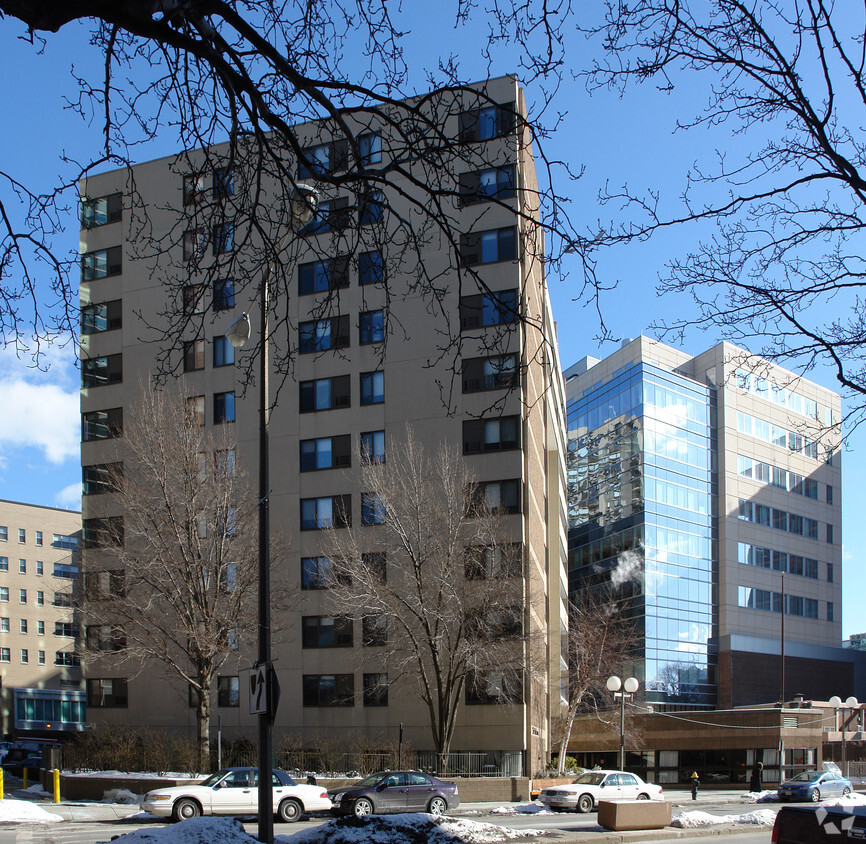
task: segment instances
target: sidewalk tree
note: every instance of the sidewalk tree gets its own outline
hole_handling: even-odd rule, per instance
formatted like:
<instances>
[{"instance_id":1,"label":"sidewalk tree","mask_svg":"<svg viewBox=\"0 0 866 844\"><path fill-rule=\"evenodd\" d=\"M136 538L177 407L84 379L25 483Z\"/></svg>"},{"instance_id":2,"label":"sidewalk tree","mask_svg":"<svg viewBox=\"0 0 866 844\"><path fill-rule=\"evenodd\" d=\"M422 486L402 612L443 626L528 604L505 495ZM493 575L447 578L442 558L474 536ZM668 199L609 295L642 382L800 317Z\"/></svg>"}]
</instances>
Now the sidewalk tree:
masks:
<instances>
[{"instance_id":1,"label":"sidewalk tree","mask_svg":"<svg viewBox=\"0 0 866 844\"><path fill-rule=\"evenodd\" d=\"M257 581L256 502L236 457L229 427L214 435L209 434L176 384L162 392L143 388L138 406L126 414L116 462L84 467L85 492L105 500L92 506L106 515L84 521L84 576L81 605L85 623L84 654L89 669L97 669L103 656L114 666L128 664L130 671L159 670L187 687L196 712L200 772L209 770L209 733L212 693L219 669L231 663L234 675L245 643L255 637Z\"/></svg>"},{"instance_id":2,"label":"sidewalk tree","mask_svg":"<svg viewBox=\"0 0 866 844\"><path fill-rule=\"evenodd\" d=\"M372 462L370 454L362 455L362 526L330 528L326 548L333 568L329 575L334 613L361 621L368 659L387 677L387 685L415 688L427 711L440 773L446 770L457 714L465 695L474 702L504 705L522 700L527 641L523 633L523 591L522 546L509 541L504 513L489 504L460 453L444 444L432 454L424 449L410 432L402 443L388 442L387 462Z\"/></svg>"}]
</instances>

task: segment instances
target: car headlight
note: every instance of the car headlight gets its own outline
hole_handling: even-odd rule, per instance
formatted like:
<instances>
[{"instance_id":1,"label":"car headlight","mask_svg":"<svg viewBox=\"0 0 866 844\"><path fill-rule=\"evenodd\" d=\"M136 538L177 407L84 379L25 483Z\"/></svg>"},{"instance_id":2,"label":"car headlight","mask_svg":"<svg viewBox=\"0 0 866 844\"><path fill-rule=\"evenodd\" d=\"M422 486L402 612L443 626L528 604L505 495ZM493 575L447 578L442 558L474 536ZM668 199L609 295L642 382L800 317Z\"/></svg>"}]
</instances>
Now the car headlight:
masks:
<instances>
[{"instance_id":1,"label":"car headlight","mask_svg":"<svg viewBox=\"0 0 866 844\"><path fill-rule=\"evenodd\" d=\"M145 800L150 801L169 801L173 798L169 795L150 794L146 796Z\"/></svg>"}]
</instances>

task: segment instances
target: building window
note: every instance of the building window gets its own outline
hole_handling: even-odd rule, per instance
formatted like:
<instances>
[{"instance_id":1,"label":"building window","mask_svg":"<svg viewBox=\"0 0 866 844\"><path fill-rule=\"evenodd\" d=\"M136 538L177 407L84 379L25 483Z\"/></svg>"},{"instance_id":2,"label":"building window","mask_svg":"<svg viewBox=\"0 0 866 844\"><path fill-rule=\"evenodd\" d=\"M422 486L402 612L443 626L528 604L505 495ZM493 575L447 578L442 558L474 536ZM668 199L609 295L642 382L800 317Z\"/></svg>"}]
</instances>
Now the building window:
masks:
<instances>
[{"instance_id":1,"label":"building window","mask_svg":"<svg viewBox=\"0 0 866 844\"><path fill-rule=\"evenodd\" d=\"M364 673L363 678L363 706L380 707L388 705L388 677L387 673Z\"/></svg>"},{"instance_id":2,"label":"building window","mask_svg":"<svg viewBox=\"0 0 866 844\"><path fill-rule=\"evenodd\" d=\"M331 230L338 231L346 228L351 223L351 213L348 197L339 197L332 200L320 201L313 219L300 233L306 235L323 233Z\"/></svg>"},{"instance_id":3,"label":"building window","mask_svg":"<svg viewBox=\"0 0 866 844\"><path fill-rule=\"evenodd\" d=\"M383 191L374 189L369 191L362 197L359 212L359 225L367 225L377 223L383 221L385 203Z\"/></svg>"},{"instance_id":4,"label":"building window","mask_svg":"<svg viewBox=\"0 0 866 844\"><path fill-rule=\"evenodd\" d=\"M308 412L340 408L347 408L351 405L350 394L350 375L299 382L299 398L300 412Z\"/></svg>"},{"instance_id":5,"label":"building window","mask_svg":"<svg viewBox=\"0 0 866 844\"><path fill-rule=\"evenodd\" d=\"M225 311L235 307L235 280L227 279L220 280L215 280L213 286L213 296L212 307L215 312Z\"/></svg>"},{"instance_id":6,"label":"building window","mask_svg":"<svg viewBox=\"0 0 866 844\"><path fill-rule=\"evenodd\" d=\"M27 603L27 589L19 589L19 603L23 605Z\"/></svg>"},{"instance_id":7,"label":"building window","mask_svg":"<svg viewBox=\"0 0 866 844\"><path fill-rule=\"evenodd\" d=\"M299 294L304 295L349 287L349 260L346 256L338 258L312 262L299 265L298 272Z\"/></svg>"},{"instance_id":8,"label":"building window","mask_svg":"<svg viewBox=\"0 0 866 844\"><path fill-rule=\"evenodd\" d=\"M29 649L21 649L20 654L20 660L22 664L29 664Z\"/></svg>"},{"instance_id":9,"label":"building window","mask_svg":"<svg viewBox=\"0 0 866 844\"><path fill-rule=\"evenodd\" d=\"M360 253L359 258L359 285L364 286L374 284L384 284L384 263L382 255L379 251L369 251Z\"/></svg>"},{"instance_id":10,"label":"building window","mask_svg":"<svg viewBox=\"0 0 866 844\"><path fill-rule=\"evenodd\" d=\"M520 417L515 415L486 420L484 419L467 420L463 422L463 454L470 454L494 451L511 450L520 448Z\"/></svg>"},{"instance_id":11,"label":"building window","mask_svg":"<svg viewBox=\"0 0 866 844\"><path fill-rule=\"evenodd\" d=\"M229 167L220 167L214 169L213 176L213 190L216 195L224 197L230 196L234 194L233 170Z\"/></svg>"},{"instance_id":12,"label":"building window","mask_svg":"<svg viewBox=\"0 0 866 844\"><path fill-rule=\"evenodd\" d=\"M28 632L28 621L25 619L20 619L19 629L21 634L26 635Z\"/></svg>"},{"instance_id":13,"label":"building window","mask_svg":"<svg viewBox=\"0 0 866 844\"><path fill-rule=\"evenodd\" d=\"M204 369L205 363L205 342L202 338L191 341L185 341L183 344L183 368L185 372L195 371Z\"/></svg>"},{"instance_id":14,"label":"building window","mask_svg":"<svg viewBox=\"0 0 866 844\"><path fill-rule=\"evenodd\" d=\"M312 649L323 648L353 647L353 624L351 619L316 616L302 616L302 647Z\"/></svg>"},{"instance_id":15,"label":"building window","mask_svg":"<svg viewBox=\"0 0 866 844\"><path fill-rule=\"evenodd\" d=\"M384 320L384 311L381 309L361 313L359 323L360 344L362 345L375 343L384 341L385 337Z\"/></svg>"},{"instance_id":16,"label":"building window","mask_svg":"<svg viewBox=\"0 0 866 844\"><path fill-rule=\"evenodd\" d=\"M41 620L37 622L37 636L45 636L45 622Z\"/></svg>"},{"instance_id":17,"label":"building window","mask_svg":"<svg viewBox=\"0 0 866 844\"><path fill-rule=\"evenodd\" d=\"M832 544L834 541L834 526L831 524L826 524L826 542Z\"/></svg>"},{"instance_id":18,"label":"building window","mask_svg":"<svg viewBox=\"0 0 866 844\"><path fill-rule=\"evenodd\" d=\"M0 526L0 541L6 542L8 538L8 528L5 526Z\"/></svg>"},{"instance_id":19,"label":"building window","mask_svg":"<svg viewBox=\"0 0 866 844\"><path fill-rule=\"evenodd\" d=\"M384 505L378 495L374 493L362 493L361 498L362 520L362 525L377 525L384 524L386 519L386 513Z\"/></svg>"},{"instance_id":20,"label":"building window","mask_svg":"<svg viewBox=\"0 0 866 844\"><path fill-rule=\"evenodd\" d=\"M832 563L827 563L827 582L834 582L834 568Z\"/></svg>"},{"instance_id":21,"label":"building window","mask_svg":"<svg viewBox=\"0 0 866 844\"><path fill-rule=\"evenodd\" d=\"M320 144L303 150L298 160L298 178L305 179L328 174L344 169L348 166L349 154L348 140L338 140L332 142Z\"/></svg>"},{"instance_id":22,"label":"building window","mask_svg":"<svg viewBox=\"0 0 866 844\"><path fill-rule=\"evenodd\" d=\"M215 368L233 365L235 362L235 349L225 336L220 335L213 338L213 365Z\"/></svg>"},{"instance_id":23,"label":"building window","mask_svg":"<svg viewBox=\"0 0 866 844\"><path fill-rule=\"evenodd\" d=\"M82 335L90 335L122 328L122 300L112 300L111 301L87 305L81 308L80 329Z\"/></svg>"},{"instance_id":24,"label":"building window","mask_svg":"<svg viewBox=\"0 0 866 844\"><path fill-rule=\"evenodd\" d=\"M827 620L831 622L834 621L834 607L833 602L827 602L826 607L827 616Z\"/></svg>"},{"instance_id":25,"label":"building window","mask_svg":"<svg viewBox=\"0 0 866 844\"><path fill-rule=\"evenodd\" d=\"M358 139L358 145L360 157L360 162L362 166L367 166L374 163L380 163L382 160L382 152L381 135L378 133L367 133L362 135Z\"/></svg>"},{"instance_id":26,"label":"building window","mask_svg":"<svg viewBox=\"0 0 866 844\"><path fill-rule=\"evenodd\" d=\"M234 391L219 393L215 393L213 398L214 418L214 424L221 424L235 421L235 395Z\"/></svg>"},{"instance_id":27,"label":"building window","mask_svg":"<svg viewBox=\"0 0 866 844\"><path fill-rule=\"evenodd\" d=\"M58 534L54 533L52 540L52 547L67 550L78 551L79 543L79 539L73 536Z\"/></svg>"},{"instance_id":28,"label":"building window","mask_svg":"<svg viewBox=\"0 0 866 844\"><path fill-rule=\"evenodd\" d=\"M8 572L9 568L8 557L2 556L0 559L0 571L4 572Z\"/></svg>"},{"instance_id":29,"label":"building window","mask_svg":"<svg viewBox=\"0 0 866 844\"><path fill-rule=\"evenodd\" d=\"M331 588L334 584L333 564L330 558L323 556L316 557L302 557L301 562L301 589L314 590Z\"/></svg>"},{"instance_id":30,"label":"building window","mask_svg":"<svg viewBox=\"0 0 866 844\"><path fill-rule=\"evenodd\" d=\"M183 199L184 205L194 205L204 201L207 197L207 192L208 182L206 173L201 172L183 176Z\"/></svg>"},{"instance_id":31,"label":"building window","mask_svg":"<svg viewBox=\"0 0 866 844\"><path fill-rule=\"evenodd\" d=\"M38 590L36 593L36 605L42 607L40 606L44 606L45 601L44 596L44 591Z\"/></svg>"},{"instance_id":32,"label":"building window","mask_svg":"<svg viewBox=\"0 0 866 844\"><path fill-rule=\"evenodd\" d=\"M0 663L7 663L11 662L11 649L7 647L0 647Z\"/></svg>"},{"instance_id":33,"label":"building window","mask_svg":"<svg viewBox=\"0 0 866 844\"><path fill-rule=\"evenodd\" d=\"M313 439L300 441L300 468L301 472L335 468L343 468L351 466L351 436L347 434L338 436Z\"/></svg>"},{"instance_id":34,"label":"building window","mask_svg":"<svg viewBox=\"0 0 866 844\"><path fill-rule=\"evenodd\" d=\"M365 647L381 647L387 645L387 617L379 615L365 615L362 620L362 642Z\"/></svg>"},{"instance_id":35,"label":"building window","mask_svg":"<svg viewBox=\"0 0 866 844\"><path fill-rule=\"evenodd\" d=\"M301 499L300 505L301 515L301 530L307 530L326 529L330 527L346 527L351 526L351 495L341 495L337 496Z\"/></svg>"},{"instance_id":36,"label":"building window","mask_svg":"<svg viewBox=\"0 0 866 844\"><path fill-rule=\"evenodd\" d=\"M369 463L385 463L385 434L384 430L375 431L365 432L360 435L361 451L361 456L363 460Z\"/></svg>"},{"instance_id":37,"label":"building window","mask_svg":"<svg viewBox=\"0 0 866 844\"><path fill-rule=\"evenodd\" d=\"M334 675L303 675L303 707L354 707L354 674L336 674Z\"/></svg>"},{"instance_id":38,"label":"building window","mask_svg":"<svg viewBox=\"0 0 866 844\"><path fill-rule=\"evenodd\" d=\"M466 703L472 705L520 703L522 699L522 679L519 671L492 671L483 676L473 675L467 679L466 692Z\"/></svg>"},{"instance_id":39,"label":"building window","mask_svg":"<svg viewBox=\"0 0 866 844\"><path fill-rule=\"evenodd\" d=\"M19 528L18 531L18 544L26 544L26 530Z\"/></svg>"},{"instance_id":40,"label":"building window","mask_svg":"<svg viewBox=\"0 0 866 844\"><path fill-rule=\"evenodd\" d=\"M826 503L833 506L833 486L827 484L826 489Z\"/></svg>"},{"instance_id":41,"label":"building window","mask_svg":"<svg viewBox=\"0 0 866 844\"><path fill-rule=\"evenodd\" d=\"M186 411L191 425L204 426L205 422L205 396L190 396L186 398Z\"/></svg>"},{"instance_id":42,"label":"building window","mask_svg":"<svg viewBox=\"0 0 866 844\"><path fill-rule=\"evenodd\" d=\"M81 256L81 282L87 282L115 275L122 274L122 251L120 246L117 246L86 253Z\"/></svg>"},{"instance_id":43,"label":"building window","mask_svg":"<svg viewBox=\"0 0 866 844\"><path fill-rule=\"evenodd\" d=\"M22 574L26 574L26 559L20 558L19 559L19 573Z\"/></svg>"},{"instance_id":44,"label":"building window","mask_svg":"<svg viewBox=\"0 0 866 844\"><path fill-rule=\"evenodd\" d=\"M192 261L201 258L205 253L207 242L207 232L203 229L192 229L184 232L183 241L183 259L187 261Z\"/></svg>"},{"instance_id":45,"label":"building window","mask_svg":"<svg viewBox=\"0 0 866 844\"><path fill-rule=\"evenodd\" d=\"M80 220L81 228L90 229L122 220L122 196L119 192L109 195L95 198L81 197L80 204Z\"/></svg>"},{"instance_id":46,"label":"building window","mask_svg":"<svg viewBox=\"0 0 866 844\"><path fill-rule=\"evenodd\" d=\"M7 603L9 602L9 587L0 587L0 602Z\"/></svg>"},{"instance_id":47,"label":"building window","mask_svg":"<svg viewBox=\"0 0 866 844\"><path fill-rule=\"evenodd\" d=\"M79 634L79 625L71 622L55 622L54 629L54 635L59 637L78 638Z\"/></svg>"},{"instance_id":48,"label":"building window","mask_svg":"<svg viewBox=\"0 0 866 844\"><path fill-rule=\"evenodd\" d=\"M486 506L492 510L502 510L507 513L521 513L521 482L517 480L496 481L485 482L478 484L478 494L482 496Z\"/></svg>"},{"instance_id":49,"label":"building window","mask_svg":"<svg viewBox=\"0 0 866 844\"><path fill-rule=\"evenodd\" d=\"M46 652L43 650L38 650L38 664L44 666L46 663Z\"/></svg>"},{"instance_id":50,"label":"building window","mask_svg":"<svg viewBox=\"0 0 866 844\"><path fill-rule=\"evenodd\" d=\"M204 285L199 284L197 285L188 285L184 286L182 294L183 302L183 317L189 317L196 315L203 314L205 310L204 297L204 293L205 289Z\"/></svg>"},{"instance_id":51,"label":"building window","mask_svg":"<svg viewBox=\"0 0 866 844\"><path fill-rule=\"evenodd\" d=\"M82 414L82 440L86 442L91 441L113 438L121 436L123 427L123 408L114 408L110 409L94 411Z\"/></svg>"},{"instance_id":52,"label":"building window","mask_svg":"<svg viewBox=\"0 0 866 844\"><path fill-rule=\"evenodd\" d=\"M88 707L102 708L127 707L128 701L127 682L125 678L88 678L86 682L87 702Z\"/></svg>"},{"instance_id":53,"label":"building window","mask_svg":"<svg viewBox=\"0 0 866 844\"><path fill-rule=\"evenodd\" d=\"M213 254L217 255L229 252L234 249L234 225L231 221L214 225L212 230L213 234Z\"/></svg>"},{"instance_id":54,"label":"building window","mask_svg":"<svg viewBox=\"0 0 866 844\"><path fill-rule=\"evenodd\" d=\"M10 621L9 617L0 617L0 633L10 633Z\"/></svg>"},{"instance_id":55,"label":"building window","mask_svg":"<svg viewBox=\"0 0 866 844\"><path fill-rule=\"evenodd\" d=\"M72 652L66 651L59 651L55 653L54 664L58 666L71 667L80 666L81 662L79 656ZM44 656L44 652L41 652Z\"/></svg>"},{"instance_id":56,"label":"building window","mask_svg":"<svg viewBox=\"0 0 866 844\"><path fill-rule=\"evenodd\" d=\"M512 226L503 228L462 235L460 247L462 261L465 266L469 266L513 260L517 258L517 228Z\"/></svg>"},{"instance_id":57,"label":"building window","mask_svg":"<svg viewBox=\"0 0 866 844\"><path fill-rule=\"evenodd\" d=\"M299 345L298 349L300 353L309 353L341 348L349 346L349 329L348 316L338 316L324 319L301 322L299 326Z\"/></svg>"},{"instance_id":58,"label":"building window","mask_svg":"<svg viewBox=\"0 0 866 844\"><path fill-rule=\"evenodd\" d=\"M82 388L98 387L104 385L122 383L122 354L119 353L100 357L81 359L82 373Z\"/></svg>"},{"instance_id":59,"label":"building window","mask_svg":"<svg viewBox=\"0 0 866 844\"><path fill-rule=\"evenodd\" d=\"M39 547L43 546L43 531L35 531L35 545Z\"/></svg>"},{"instance_id":60,"label":"building window","mask_svg":"<svg viewBox=\"0 0 866 844\"><path fill-rule=\"evenodd\" d=\"M239 707L239 676L218 676L217 680L218 694L218 707Z\"/></svg>"},{"instance_id":61,"label":"building window","mask_svg":"<svg viewBox=\"0 0 866 844\"><path fill-rule=\"evenodd\" d=\"M93 548L116 547L122 546L124 541L124 528L122 516L90 518L82 520L82 540L84 548Z\"/></svg>"},{"instance_id":62,"label":"building window","mask_svg":"<svg viewBox=\"0 0 866 844\"><path fill-rule=\"evenodd\" d=\"M502 201L515 196L515 168L513 164L466 173L460 173L459 178L460 203L464 206L496 200Z\"/></svg>"},{"instance_id":63,"label":"building window","mask_svg":"<svg viewBox=\"0 0 866 844\"><path fill-rule=\"evenodd\" d=\"M516 114L513 102L506 104L491 104L461 113L459 117L459 129L461 142L468 143L487 140L512 134L516 124Z\"/></svg>"},{"instance_id":64,"label":"building window","mask_svg":"<svg viewBox=\"0 0 866 844\"><path fill-rule=\"evenodd\" d=\"M235 449L221 449L214 452L214 457L215 469L217 477L226 478L235 477L237 469L237 461Z\"/></svg>"},{"instance_id":65,"label":"building window","mask_svg":"<svg viewBox=\"0 0 866 844\"><path fill-rule=\"evenodd\" d=\"M466 329L511 324L517 321L518 315L518 293L517 289L512 289L493 293L485 293L461 298L460 307L461 328Z\"/></svg>"},{"instance_id":66,"label":"building window","mask_svg":"<svg viewBox=\"0 0 866 844\"><path fill-rule=\"evenodd\" d=\"M384 373L380 371L374 372L360 373L360 401L361 405L365 405L383 403L385 399L384 394Z\"/></svg>"}]
</instances>

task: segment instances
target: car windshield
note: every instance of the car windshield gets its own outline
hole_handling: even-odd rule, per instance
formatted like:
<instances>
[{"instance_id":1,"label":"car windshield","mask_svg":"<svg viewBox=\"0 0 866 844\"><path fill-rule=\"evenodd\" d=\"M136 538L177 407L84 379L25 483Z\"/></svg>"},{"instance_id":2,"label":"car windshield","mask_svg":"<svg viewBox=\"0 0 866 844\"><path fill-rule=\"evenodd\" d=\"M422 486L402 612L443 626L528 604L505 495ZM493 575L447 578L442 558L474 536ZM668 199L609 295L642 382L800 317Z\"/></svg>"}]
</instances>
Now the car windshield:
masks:
<instances>
[{"instance_id":1,"label":"car windshield","mask_svg":"<svg viewBox=\"0 0 866 844\"><path fill-rule=\"evenodd\" d=\"M586 772L576 780L576 784L591 785L599 785L605 777L605 774L601 772Z\"/></svg>"},{"instance_id":2,"label":"car windshield","mask_svg":"<svg viewBox=\"0 0 866 844\"><path fill-rule=\"evenodd\" d=\"M821 777L821 773L813 771L811 772L805 771L795 776L789 781L794 782L813 782Z\"/></svg>"},{"instance_id":3,"label":"car windshield","mask_svg":"<svg viewBox=\"0 0 866 844\"><path fill-rule=\"evenodd\" d=\"M205 787L212 787L224 777L225 777L228 772L227 770L222 770L211 775L198 785Z\"/></svg>"}]
</instances>

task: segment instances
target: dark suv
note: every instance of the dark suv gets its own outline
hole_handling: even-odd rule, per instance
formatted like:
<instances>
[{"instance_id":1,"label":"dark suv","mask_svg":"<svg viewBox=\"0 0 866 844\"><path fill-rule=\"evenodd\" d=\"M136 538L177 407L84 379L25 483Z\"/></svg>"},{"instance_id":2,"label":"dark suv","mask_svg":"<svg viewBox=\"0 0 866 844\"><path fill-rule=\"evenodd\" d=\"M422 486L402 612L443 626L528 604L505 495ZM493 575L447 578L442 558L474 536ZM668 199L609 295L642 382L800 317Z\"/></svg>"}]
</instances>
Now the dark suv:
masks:
<instances>
[{"instance_id":1,"label":"dark suv","mask_svg":"<svg viewBox=\"0 0 866 844\"><path fill-rule=\"evenodd\" d=\"M778 812L772 834L772 844L814 844L825 841L837 844L847 841L866 841L866 807L862 806L843 807L839 806L816 807L796 806L784 806Z\"/></svg>"}]
</instances>

